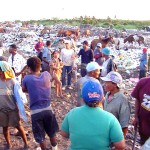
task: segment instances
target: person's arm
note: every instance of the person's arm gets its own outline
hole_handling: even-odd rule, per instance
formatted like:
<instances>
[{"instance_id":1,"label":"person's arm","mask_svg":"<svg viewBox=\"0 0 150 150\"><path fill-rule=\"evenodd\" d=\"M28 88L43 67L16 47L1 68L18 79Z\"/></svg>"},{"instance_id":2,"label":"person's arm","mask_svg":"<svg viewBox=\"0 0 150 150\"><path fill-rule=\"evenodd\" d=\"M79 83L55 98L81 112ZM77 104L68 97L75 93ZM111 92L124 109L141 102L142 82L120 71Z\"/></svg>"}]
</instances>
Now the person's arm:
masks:
<instances>
[{"instance_id":1,"label":"person's arm","mask_svg":"<svg viewBox=\"0 0 150 150\"><path fill-rule=\"evenodd\" d=\"M129 103L126 97L120 97L121 100L122 98L122 100L118 113L119 118L118 118L120 125L121 125L124 136L125 138L128 131L128 126L130 118L130 112L131 112L130 108Z\"/></svg>"},{"instance_id":2,"label":"person's arm","mask_svg":"<svg viewBox=\"0 0 150 150\"><path fill-rule=\"evenodd\" d=\"M124 139L120 140L122 141L116 142L113 143L115 147L115 150L124 150L125 148L125 140Z\"/></svg>"},{"instance_id":3,"label":"person's arm","mask_svg":"<svg viewBox=\"0 0 150 150\"><path fill-rule=\"evenodd\" d=\"M139 123L138 115L139 115L140 104L138 99L136 99L135 104L135 112L133 124L135 128Z\"/></svg>"},{"instance_id":4,"label":"person's arm","mask_svg":"<svg viewBox=\"0 0 150 150\"><path fill-rule=\"evenodd\" d=\"M110 123L110 134L109 132L111 143L113 143L114 147L115 145L115 150L124 150L125 146L125 142L122 130L119 122L115 116L112 116L113 118Z\"/></svg>"},{"instance_id":5,"label":"person's arm","mask_svg":"<svg viewBox=\"0 0 150 150\"><path fill-rule=\"evenodd\" d=\"M44 48L42 56L42 61L43 61L48 64L49 64L49 61L46 60L48 53L48 52L47 48Z\"/></svg>"},{"instance_id":6,"label":"person's arm","mask_svg":"<svg viewBox=\"0 0 150 150\"><path fill-rule=\"evenodd\" d=\"M66 138L69 138L69 134L66 132L62 130L61 129L60 135L61 135Z\"/></svg>"},{"instance_id":7,"label":"person's arm","mask_svg":"<svg viewBox=\"0 0 150 150\"><path fill-rule=\"evenodd\" d=\"M63 67L64 66L62 61L60 61L60 65L59 69L62 69Z\"/></svg>"},{"instance_id":8,"label":"person's arm","mask_svg":"<svg viewBox=\"0 0 150 150\"><path fill-rule=\"evenodd\" d=\"M14 74L17 76L18 76L24 72L28 67L26 64L21 71L17 73Z\"/></svg>"},{"instance_id":9,"label":"person's arm","mask_svg":"<svg viewBox=\"0 0 150 150\"><path fill-rule=\"evenodd\" d=\"M94 59L94 55L93 50L91 50L90 61L93 61Z\"/></svg>"},{"instance_id":10,"label":"person's arm","mask_svg":"<svg viewBox=\"0 0 150 150\"><path fill-rule=\"evenodd\" d=\"M43 61L48 64L49 64L49 61L46 60L46 57L43 57L42 60Z\"/></svg>"},{"instance_id":11,"label":"person's arm","mask_svg":"<svg viewBox=\"0 0 150 150\"><path fill-rule=\"evenodd\" d=\"M61 128L61 132L60 133L63 137L68 138L69 138L69 122L68 118L70 111L65 117L62 123Z\"/></svg>"}]
</instances>

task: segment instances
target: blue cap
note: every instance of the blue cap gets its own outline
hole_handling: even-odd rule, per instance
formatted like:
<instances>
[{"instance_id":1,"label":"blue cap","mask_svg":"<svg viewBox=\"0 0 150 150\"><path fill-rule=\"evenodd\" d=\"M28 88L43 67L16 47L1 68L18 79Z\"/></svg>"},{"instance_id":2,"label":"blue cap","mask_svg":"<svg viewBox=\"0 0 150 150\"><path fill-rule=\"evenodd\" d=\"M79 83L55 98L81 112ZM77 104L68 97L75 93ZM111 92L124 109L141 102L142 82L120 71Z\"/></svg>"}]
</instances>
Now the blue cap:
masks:
<instances>
[{"instance_id":1,"label":"blue cap","mask_svg":"<svg viewBox=\"0 0 150 150\"><path fill-rule=\"evenodd\" d=\"M85 82L82 87L81 91L83 100L86 102L91 102L96 100L99 101L102 99L103 94L103 90L101 84L100 85L99 81L89 80Z\"/></svg>"},{"instance_id":2,"label":"blue cap","mask_svg":"<svg viewBox=\"0 0 150 150\"><path fill-rule=\"evenodd\" d=\"M108 56L109 54L110 56L110 52L111 50L107 47L103 48L101 51L103 54Z\"/></svg>"}]
</instances>

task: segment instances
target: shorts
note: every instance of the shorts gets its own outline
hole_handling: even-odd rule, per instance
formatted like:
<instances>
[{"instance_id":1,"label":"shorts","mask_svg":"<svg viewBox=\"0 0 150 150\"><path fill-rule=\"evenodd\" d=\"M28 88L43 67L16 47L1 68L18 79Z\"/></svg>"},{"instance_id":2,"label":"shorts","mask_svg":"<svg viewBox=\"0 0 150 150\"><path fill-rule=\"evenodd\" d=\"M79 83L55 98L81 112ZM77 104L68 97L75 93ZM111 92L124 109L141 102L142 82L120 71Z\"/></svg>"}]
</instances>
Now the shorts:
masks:
<instances>
[{"instance_id":1,"label":"shorts","mask_svg":"<svg viewBox=\"0 0 150 150\"><path fill-rule=\"evenodd\" d=\"M20 123L20 119L19 115L18 110L14 110L6 112L0 111L0 125L1 127L5 127L9 126L16 127L22 125Z\"/></svg>"},{"instance_id":2,"label":"shorts","mask_svg":"<svg viewBox=\"0 0 150 150\"><path fill-rule=\"evenodd\" d=\"M44 110L46 111L42 111L42 112L31 115L32 127L33 134L35 139L37 143L43 143L45 139L45 133L51 138L53 138L55 136L56 132L58 132L59 129L58 124L56 120L55 116L52 112L51 110Z\"/></svg>"}]
</instances>

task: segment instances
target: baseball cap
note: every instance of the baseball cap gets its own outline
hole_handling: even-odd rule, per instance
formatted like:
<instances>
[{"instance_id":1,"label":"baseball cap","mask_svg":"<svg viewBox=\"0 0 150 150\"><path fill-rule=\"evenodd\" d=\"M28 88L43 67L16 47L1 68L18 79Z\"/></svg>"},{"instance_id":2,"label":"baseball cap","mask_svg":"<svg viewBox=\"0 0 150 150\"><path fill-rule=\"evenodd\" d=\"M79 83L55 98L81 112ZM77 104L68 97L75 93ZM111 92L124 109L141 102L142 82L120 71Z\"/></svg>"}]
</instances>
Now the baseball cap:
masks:
<instances>
[{"instance_id":1,"label":"baseball cap","mask_svg":"<svg viewBox=\"0 0 150 150\"><path fill-rule=\"evenodd\" d=\"M112 71L108 73L105 77L101 77L102 80L105 81L110 81L117 84L118 87L121 88L122 82L122 76L117 72Z\"/></svg>"},{"instance_id":2,"label":"baseball cap","mask_svg":"<svg viewBox=\"0 0 150 150\"><path fill-rule=\"evenodd\" d=\"M143 52L147 52L148 50L145 46L143 49Z\"/></svg>"},{"instance_id":3,"label":"baseball cap","mask_svg":"<svg viewBox=\"0 0 150 150\"><path fill-rule=\"evenodd\" d=\"M89 80L85 82L82 87L81 91L83 100L86 102L91 102L96 100L99 101L102 99L103 94L103 90L101 84L98 82L93 80Z\"/></svg>"},{"instance_id":4,"label":"baseball cap","mask_svg":"<svg viewBox=\"0 0 150 150\"><path fill-rule=\"evenodd\" d=\"M109 54L110 56L110 49L107 47L103 48L101 51L103 54L108 56Z\"/></svg>"},{"instance_id":5,"label":"baseball cap","mask_svg":"<svg viewBox=\"0 0 150 150\"><path fill-rule=\"evenodd\" d=\"M97 69L102 69L104 67L102 67L96 62L91 62L87 64L86 68L87 72L89 72L93 71Z\"/></svg>"},{"instance_id":6,"label":"baseball cap","mask_svg":"<svg viewBox=\"0 0 150 150\"><path fill-rule=\"evenodd\" d=\"M102 47L102 44L101 43L97 43L97 47Z\"/></svg>"}]
</instances>

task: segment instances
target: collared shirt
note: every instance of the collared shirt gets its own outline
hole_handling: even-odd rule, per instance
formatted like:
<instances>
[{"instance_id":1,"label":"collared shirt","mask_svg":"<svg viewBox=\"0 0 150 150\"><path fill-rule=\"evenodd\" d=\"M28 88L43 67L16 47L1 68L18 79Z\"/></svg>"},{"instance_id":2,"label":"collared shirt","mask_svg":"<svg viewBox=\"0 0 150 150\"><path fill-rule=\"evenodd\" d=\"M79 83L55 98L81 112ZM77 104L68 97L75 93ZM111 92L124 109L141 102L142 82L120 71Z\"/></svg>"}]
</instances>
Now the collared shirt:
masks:
<instances>
[{"instance_id":1,"label":"collared shirt","mask_svg":"<svg viewBox=\"0 0 150 150\"><path fill-rule=\"evenodd\" d=\"M43 57L44 59L45 57L48 62L52 61L51 60L51 50L47 47L46 46L43 50L42 58ZM42 65L45 67L46 67L50 64L45 63L47 62L42 61Z\"/></svg>"},{"instance_id":2,"label":"collared shirt","mask_svg":"<svg viewBox=\"0 0 150 150\"><path fill-rule=\"evenodd\" d=\"M24 67L26 65L26 61L23 56L17 53L13 56L15 57L12 59L12 54L10 55L8 59L8 64L9 62L10 66L14 68L15 73L19 73Z\"/></svg>"},{"instance_id":3,"label":"collared shirt","mask_svg":"<svg viewBox=\"0 0 150 150\"><path fill-rule=\"evenodd\" d=\"M126 96L120 91L116 93L115 92L114 96L113 96L110 98L108 98L110 94L110 92L107 93L105 97L104 104L104 110L105 110L113 114L118 120L122 128L127 127L128 127L130 116L130 106Z\"/></svg>"},{"instance_id":4,"label":"collared shirt","mask_svg":"<svg viewBox=\"0 0 150 150\"><path fill-rule=\"evenodd\" d=\"M93 62L93 56L94 58L93 53L94 52L90 49L89 48L86 52L84 49L81 49L78 54L78 56L81 56L81 63L87 64L91 62L92 60Z\"/></svg>"}]
</instances>

